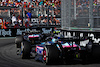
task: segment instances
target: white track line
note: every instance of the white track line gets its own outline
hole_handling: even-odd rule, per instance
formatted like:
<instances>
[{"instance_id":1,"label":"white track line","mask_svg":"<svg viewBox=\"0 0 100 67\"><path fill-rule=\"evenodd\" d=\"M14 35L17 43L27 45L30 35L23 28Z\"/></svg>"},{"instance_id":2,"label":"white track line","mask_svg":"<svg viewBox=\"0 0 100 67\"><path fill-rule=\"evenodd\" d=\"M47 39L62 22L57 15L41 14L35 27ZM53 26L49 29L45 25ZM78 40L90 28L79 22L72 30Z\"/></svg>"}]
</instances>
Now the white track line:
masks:
<instances>
[{"instance_id":1,"label":"white track line","mask_svg":"<svg viewBox=\"0 0 100 67\"><path fill-rule=\"evenodd\" d=\"M0 37L0 39L14 39L16 37Z\"/></svg>"}]
</instances>

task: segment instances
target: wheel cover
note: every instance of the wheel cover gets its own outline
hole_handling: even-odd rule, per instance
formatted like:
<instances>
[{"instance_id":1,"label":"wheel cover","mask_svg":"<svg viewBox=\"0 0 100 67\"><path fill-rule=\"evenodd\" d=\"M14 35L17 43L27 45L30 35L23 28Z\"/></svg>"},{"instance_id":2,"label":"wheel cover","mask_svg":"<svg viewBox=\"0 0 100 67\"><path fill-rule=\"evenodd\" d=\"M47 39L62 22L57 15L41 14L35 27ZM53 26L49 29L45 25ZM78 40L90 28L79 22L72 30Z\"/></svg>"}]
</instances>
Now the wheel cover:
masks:
<instances>
[{"instance_id":1,"label":"wheel cover","mask_svg":"<svg viewBox=\"0 0 100 67\"><path fill-rule=\"evenodd\" d=\"M21 57L23 57L23 55L24 45L22 41L21 44L21 55L20 53Z\"/></svg>"},{"instance_id":2,"label":"wheel cover","mask_svg":"<svg viewBox=\"0 0 100 67\"><path fill-rule=\"evenodd\" d=\"M43 60L46 61L46 50L44 50L43 53Z\"/></svg>"},{"instance_id":3,"label":"wheel cover","mask_svg":"<svg viewBox=\"0 0 100 67\"><path fill-rule=\"evenodd\" d=\"M43 61L46 63L48 63L48 51L46 47L44 47L43 54Z\"/></svg>"}]
</instances>

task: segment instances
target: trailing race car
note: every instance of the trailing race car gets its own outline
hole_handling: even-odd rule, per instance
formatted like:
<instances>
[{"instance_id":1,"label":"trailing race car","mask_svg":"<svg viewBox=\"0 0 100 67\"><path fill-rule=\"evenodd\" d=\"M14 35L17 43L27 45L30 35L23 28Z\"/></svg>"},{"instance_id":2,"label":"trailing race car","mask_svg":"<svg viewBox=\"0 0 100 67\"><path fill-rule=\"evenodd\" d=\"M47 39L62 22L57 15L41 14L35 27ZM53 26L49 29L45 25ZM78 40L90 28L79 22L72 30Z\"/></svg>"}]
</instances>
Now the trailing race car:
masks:
<instances>
[{"instance_id":1,"label":"trailing race car","mask_svg":"<svg viewBox=\"0 0 100 67\"><path fill-rule=\"evenodd\" d=\"M49 34L43 34L39 31L31 32L26 32L22 34L25 34L21 36L17 36L15 40L16 45L17 49L17 54L21 56L24 60L26 58L30 58L30 56L31 56L35 58L35 60L39 60L46 63L47 64L53 63L54 62L60 59L63 59L68 60L76 58L79 59L83 59L81 60L85 61L87 57L91 55L92 51L92 47L93 43L91 39L91 37L72 37L68 38L57 36L57 35L60 31L58 32L57 30L52 32L55 33L51 35L51 33Z\"/></svg>"}]
</instances>

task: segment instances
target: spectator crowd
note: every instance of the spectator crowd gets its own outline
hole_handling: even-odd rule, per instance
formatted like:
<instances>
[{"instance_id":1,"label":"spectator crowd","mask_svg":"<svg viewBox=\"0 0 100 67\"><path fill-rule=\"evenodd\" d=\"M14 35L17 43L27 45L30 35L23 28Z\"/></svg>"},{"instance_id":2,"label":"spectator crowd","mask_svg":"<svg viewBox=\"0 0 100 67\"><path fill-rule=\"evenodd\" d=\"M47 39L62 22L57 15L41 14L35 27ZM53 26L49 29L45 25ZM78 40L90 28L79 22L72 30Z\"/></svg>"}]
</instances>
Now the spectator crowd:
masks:
<instances>
[{"instance_id":1,"label":"spectator crowd","mask_svg":"<svg viewBox=\"0 0 100 67\"><path fill-rule=\"evenodd\" d=\"M58 3L59 7L61 4L61 0L26 0L28 1L20 0L11 0L13 1L9 0L5 0L1 2L0 1L0 6L7 6L18 7L22 6L27 7L39 7L37 6L41 7L45 7L51 5L53 6L51 7L56 7Z\"/></svg>"},{"instance_id":2,"label":"spectator crowd","mask_svg":"<svg viewBox=\"0 0 100 67\"><path fill-rule=\"evenodd\" d=\"M77 7L81 7L86 6L84 7L89 7L90 0L76 0L76 5ZM100 0L93 0L93 5L100 5ZM72 0L72 4L71 2L72 6L74 6L74 0Z\"/></svg>"},{"instance_id":3,"label":"spectator crowd","mask_svg":"<svg viewBox=\"0 0 100 67\"><path fill-rule=\"evenodd\" d=\"M17 0L18 1L12 0L13 1L9 0L5 0L2 2L0 2L0 6L6 6L4 7L8 6L13 7L17 7L30 8L41 8L39 9L43 11L42 8L44 8L48 7L49 8L49 12L52 13L52 10L54 10L53 14L54 12L53 16L55 13L56 17L59 13L60 15L61 4L61 0L34 0L30 1L32 0L28 1L29 0L25 1Z\"/></svg>"},{"instance_id":4,"label":"spectator crowd","mask_svg":"<svg viewBox=\"0 0 100 67\"><path fill-rule=\"evenodd\" d=\"M11 14L12 20L11 18L12 22L12 26L17 27L23 26L22 25L22 21L23 17L22 19L22 13L23 13L21 8L24 8L24 18L26 18L26 20L23 20L23 25L27 27L31 25L29 24L32 24L33 21L30 21L32 20L30 19L35 17L31 15L34 15L38 18L39 24L42 22L43 23L47 24L48 21L50 25L51 23L52 25L54 21L55 23L54 24L59 23L60 23L59 20L56 19L56 17L60 17L61 16L60 12L61 13L60 9L61 11L61 0L29 0L31 1L27 0L26 1L22 0L3 0L0 2L0 6L3 7L14 7L16 8L11 8L10 12ZM1 15L3 12L6 12L2 10L0 10ZM9 11L5 9L6 11L7 13ZM36 8L36 12L34 11ZM47 17L48 15L49 17L48 19ZM33 13L32 10L30 10L33 9ZM38 15L35 15L36 13ZM19 18L20 15L21 18ZM20 20L20 25L19 23ZM30 9L28 8L32 8ZM18 9L19 8L21 9ZM48 20L49 18L49 21Z\"/></svg>"},{"instance_id":5,"label":"spectator crowd","mask_svg":"<svg viewBox=\"0 0 100 67\"><path fill-rule=\"evenodd\" d=\"M60 24L60 21L57 19L55 18L61 18L61 0L29 0L31 1L27 0L25 1L23 0L2 0L2 2L0 2L0 6L3 7L1 6L6 7L17 7L15 8L12 8L10 12L11 12L12 20L12 25L14 25L14 27L18 27L23 25L27 27L31 27L29 26L34 25L34 22L37 23L33 20L31 21L32 18L38 18L38 22L39 20L38 24L41 24L42 23L46 25L48 21L50 25L55 24ZM76 6L77 8L76 13L77 11L76 16L78 17L85 16L83 17L88 17L89 15L89 6L90 0L76 0ZM100 0L93 0L93 15L100 15ZM22 21L23 17L22 19L22 9L18 9L18 11L16 8L21 8L22 6L24 9L24 13L23 11L24 15L24 18L27 20L23 20L23 23ZM71 0L71 6L74 7L74 0ZM74 12L72 8L72 13L70 13L73 14L73 15L71 15L73 18L74 14L73 12ZM17 22L16 24L15 20L20 23L19 24L18 26L18 24ZM15 14L19 13L18 14L18 15ZM47 17L48 15L49 17L49 18ZM0 12L1 14L1 9ZM4 12L3 10L2 12ZM6 12L8 12L7 10ZM32 9L29 9L30 8Z\"/></svg>"},{"instance_id":6,"label":"spectator crowd","mask_svg":"<svg viewBox=\"0 0 100 67\"><path fill-rule=\"evenodd\" d=\"M71 17L75 17L74 18L74 19L71 19L73 26L78 26L79 24L81 28L83 26L83 27L87 26L85 27L89 26L87 25L89 22L89 13L90 15L89 11L90 13L90 8L92 8L93 12L93 17L99 17L100 17L100 0L76 0L76 17L75 16L74 11L75 13L74 9L75 5L74 7L75 3L74 4L75 0L71 0L71 8L72 6L71 13L72 11L71 16ZM93 2L92 7L90 7L90 3ZM76 18L77 18L76 20L75 18ZM95 20L95 18L93 19ZM99 20L100 18L98 18ZM91 12L92 12L92 11L91 10ZM96 21L94 21L94 22L95 22ZM82 23L82 26L81 25ZM96 18L96 19L97 19L97 18Z\"/></svg>"},{"instance_id":7,"label":"spectator crowd","mask_svg":"<svg viewBox=\"0 0 100 67\"><path fill-rule=\"evenodd\" d=\"M89 15L89 10L90 0L76 0L76 6L77 10L75 11L77 11L76 16L81 17L81 16L86 17L90 16ZM99 15L100 11L100 0L93 0L93 15L96 16L100 16L100 13ZM74 0L70 0L73 2L71 2L71 6L74 7ZM74 12L74 11L73 10L73 12ZM73 18L73 15L72 16Z\"/></svg>"}]
</instances>

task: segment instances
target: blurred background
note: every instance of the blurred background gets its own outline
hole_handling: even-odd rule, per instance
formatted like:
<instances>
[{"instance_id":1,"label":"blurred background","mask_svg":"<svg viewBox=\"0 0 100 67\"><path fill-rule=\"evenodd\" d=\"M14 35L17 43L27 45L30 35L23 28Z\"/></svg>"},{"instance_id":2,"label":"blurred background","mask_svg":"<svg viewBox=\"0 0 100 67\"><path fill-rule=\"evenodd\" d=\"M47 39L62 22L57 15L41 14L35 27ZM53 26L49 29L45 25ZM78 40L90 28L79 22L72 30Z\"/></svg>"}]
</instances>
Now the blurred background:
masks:
<instances>
[{"instance_id":1,"label":"blurred background","mask_svg":"<svg viewBox=\"0 0 100 67\"><path fill-rule=\"evenodd\" d=\"M40 25L38 26L59 26L63 28L70 29L86 29L90 30L97 29L99 30L100 24L100 0L0 0L0 27L1 29L14 28L18 28L23 27L27 28L36 26Z\"/></svg>"},{"instance_id":2,"label":"blurred background","mask_svg":"<svg viewBox=\"0 0 100 67\"><path fill-rule=\"evenodd\" d=\"M62 3L61 4L62 7L61 8L62 14L61 12L62 16L61 15L62 19L62 24L63 28L74 29L79 29L84 30L82 29L87 30L85 29L92 30L96 30L94 29L99 30L100 26L100 0L61 0ZM67 10L62 10L65 9Z\"/></svg>"}]
</instances>

